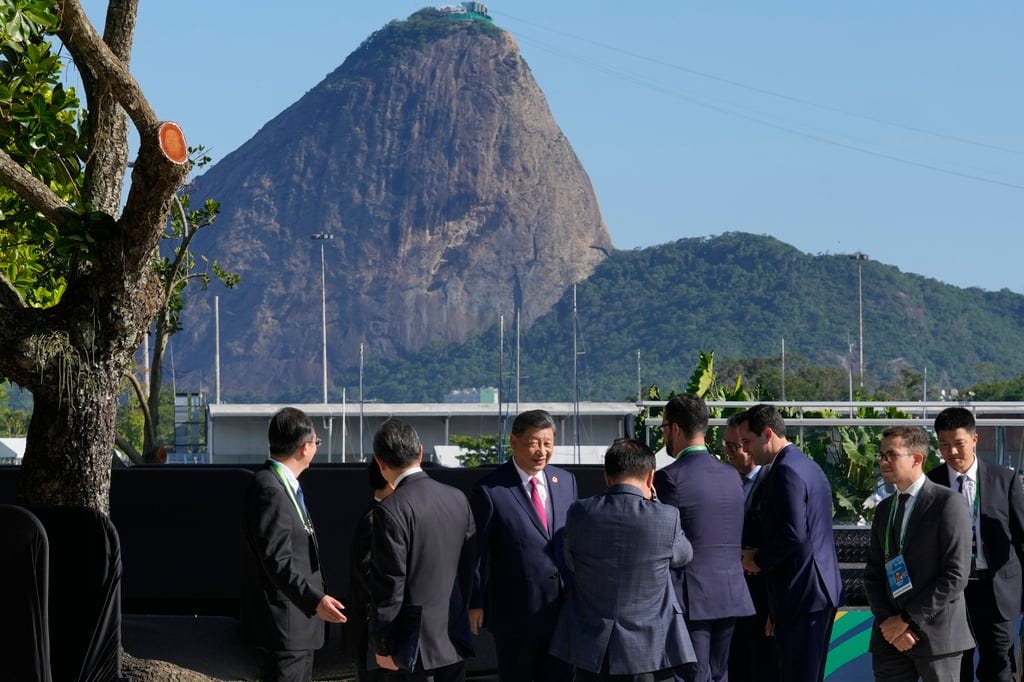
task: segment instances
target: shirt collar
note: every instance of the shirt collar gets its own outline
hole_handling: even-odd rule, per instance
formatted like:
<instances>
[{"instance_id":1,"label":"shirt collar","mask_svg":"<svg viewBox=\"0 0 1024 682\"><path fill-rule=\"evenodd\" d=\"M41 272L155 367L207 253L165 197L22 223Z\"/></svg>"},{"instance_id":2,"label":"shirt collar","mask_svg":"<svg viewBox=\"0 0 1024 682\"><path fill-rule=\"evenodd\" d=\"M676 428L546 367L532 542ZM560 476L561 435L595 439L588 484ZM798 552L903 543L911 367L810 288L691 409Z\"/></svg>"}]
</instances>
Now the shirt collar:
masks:
<instances>
[{"instance_id":1,"label":"shirt collar","mask_svg":"<svg viewBox=\"0 0 1024 682\"><path fill-rule=\"evenodd\" d=\"M924 484L926 478L922 472L916 480L905 490L900 492L897 487L897 493L900 494L905 493L910 495L912 500L919 493Z\"/></svg>"},{"instance_id":2,"label":"shirt collar","mask_svg":"<svg viewBox=\"0 0 1024 682\"><path fill-rule=\"evenodd\" d=\"M512 461L523 485L529 485L529 481L534 475L529 474L519 467L513 458ZM546 486L546 478L542 469L542 471L535 475L540 486Z\"/></svg>"},{"instance_id":3,"label":"shirt collar","mask_svg":"<svg viewBox=\"0 0 1024 682\"><path fill-rule=\"evenodd\" d=\"M415 473L422 472L422 468L418 466L414 466L407 469L400 474L396 479L393 485L394 488L397 488L401 481Z\"/></svg>"},{"instance_id":4,"label":"shirt collar","mask_svg":"<svg viewBox=\"0 0 1024 682\"><path fill-rule=\"evenodd\" d=\"M978 457L975 452L974 459L971 465L965 473L966 477L976 484L978 476ZM955 485L960 474L954 469L947 464L947 468L949 476L950 485Z\"/></svg>"},{"instance_id":5,"label":"shirt collar","mask_svg":"<svg viewBox=\"0 0 1024 682\"><path fill-rule=\"evenodd\" d=\"M290 485L293 492L297 490L299 486L299 483L297 478L290 468L273 458L268 458L268 460L275 469L283 475Z\"/></svg>"}]
</instances>

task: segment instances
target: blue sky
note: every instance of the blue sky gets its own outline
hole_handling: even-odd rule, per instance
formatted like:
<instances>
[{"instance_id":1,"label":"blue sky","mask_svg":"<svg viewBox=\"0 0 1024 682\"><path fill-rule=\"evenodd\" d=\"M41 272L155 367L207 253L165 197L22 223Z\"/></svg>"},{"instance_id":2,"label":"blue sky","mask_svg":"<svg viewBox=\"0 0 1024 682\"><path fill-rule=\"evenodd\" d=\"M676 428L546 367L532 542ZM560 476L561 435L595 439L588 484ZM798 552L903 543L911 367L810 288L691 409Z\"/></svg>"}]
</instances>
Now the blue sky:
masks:
<instances>
[{"instance_id":1,"label":"blue sky","mask_svg":"<svg viewBox=\"0 0 1024 682\"><path fill-rule=\"evenodd\" d=\"M514 35L560 126L590 175L615 247L634 248L733 230L771 235L810 254L864 251L873 259L956 285L1024 292L1022 217L1024 213L1024 40L1024 5L1018 2L881 1L645 2L507 0L488 4L495 23ZM403 0L369 2L232 0L142 1L131 68L161 118L179 122L191 144L205 144L216 161L235 149L336 67L373 31L427 5ZM93 20L101 22L106 2L83 3Z\"/></svg>"}]
</instances>

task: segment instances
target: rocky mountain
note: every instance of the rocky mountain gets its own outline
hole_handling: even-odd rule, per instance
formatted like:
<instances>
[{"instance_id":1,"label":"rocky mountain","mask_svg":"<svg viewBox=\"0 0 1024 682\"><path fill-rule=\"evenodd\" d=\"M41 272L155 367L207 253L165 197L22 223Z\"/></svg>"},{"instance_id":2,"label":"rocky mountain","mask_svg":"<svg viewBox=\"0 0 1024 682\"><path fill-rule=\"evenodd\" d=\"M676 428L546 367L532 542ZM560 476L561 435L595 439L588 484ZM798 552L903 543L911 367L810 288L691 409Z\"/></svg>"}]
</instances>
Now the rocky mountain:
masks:
<instances>
[{"instance_id":1,"label":"rocky mountain","mask_svg":"<svg viewBox=\"0 0 1024 682\"><path fill-rule=\"evenodd\" d=\"M289 385L317 385L321 371L321 247L324 259L329 366L350 366L356 362L361 341L372 357L401 358L426 346L460 343L494 324L500 313L528 325L549 311L570 285L586 278L613 247L587 174L555 121L512 36L481 17L458 21L436 9L424 9L373 34L324 80L197 180L192 203L209 196L221 202L222 214L195 246L243 277L239 289L221 296L220 311L222 374L244 378L244 393L269 396ZM208 388L212 384L213 340L212 295L191 296L182 332L176 339L178 373L193 371ZM315 242L310 236L326 233L334 238Z\"/></svg>"}]
</instances>

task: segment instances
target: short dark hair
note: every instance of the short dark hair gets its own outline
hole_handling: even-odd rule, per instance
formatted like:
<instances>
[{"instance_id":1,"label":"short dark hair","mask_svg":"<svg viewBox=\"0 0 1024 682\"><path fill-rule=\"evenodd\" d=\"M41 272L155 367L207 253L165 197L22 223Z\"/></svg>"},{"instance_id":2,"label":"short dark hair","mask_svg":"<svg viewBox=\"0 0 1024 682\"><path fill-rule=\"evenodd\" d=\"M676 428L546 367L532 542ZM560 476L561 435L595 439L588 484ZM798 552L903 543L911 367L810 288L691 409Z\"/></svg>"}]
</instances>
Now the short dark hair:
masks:
<instances>
[{"instance_id":1,"label":"short dark hair","mask_svg":"<svg viewBox=\"0 0 1024 682\"><path fill-rule=\"evenodd\" d=\"M898 438L902 439L904 446L912 453L921 453L926 459L928 455L930 439L928 435L922 428L913 426L903 425L887 427L882 434L882 439L891 438Z\"/></svg>"},{"instance_id":2,"label":"short dark hair","mask_svg":"<svg viewBox=\"0 0 1024 682\"><path fill-rule=\"evenodd\" d=\"M766 428L771 428L774 433L782 438L786 438L786 428L784 419L774 405L758 404L747 409L735 416L735 422L737 426L745 423L750 431L758 435L762 435Z\"/></svg>"},{"instance_id":3,"label":"short dark hair","mask_svg":"<svg viewBox=\"0 0 1024 682\"><path fill-rule=\"evenodd\" d=\"M547 411L540 409L535 409L522 412L516 416L512 423L511 432L512 435L519 435L529 430L549 428L556 432L554 419Z\"/></svg>"},{"instance_id":4,"label":"short dark hair","mask_svg":"<svg viewBox=\"0 0 1024 682\"><path fill-rule=\"evenodd\" d=\"M616 481L625 478L643 478L656 467L655 455L647 445L638 440L626 438L620 438L615 440L606 452L604 459L604 471L609 480Z\"/></svg>"},{"instance_id":5,"label":"short dark hair","mask_svg":"<svg viewBox=\"0 0 1024 682\"><path fill-rule=\"evenodd\" d=\"M410 425L398 419L392 418L384 422L375 435L373 441L373 454L390 467L397 469L403 469L416 461L419 455L421 442L415 429Z\"/></svg>"},{"instance_id":6,"label":"short dark hair","mask_svg":"<svg viewBox=\"0 0 1024 682\"><path fill-rule=\"evenodd\" d=\"M663 421L676 424L680 427L685 435L691 438L705 433L707 429L709 420L709 411L703 399L694 394L684 393L672 397L665 406L663 417Z\"/></svg>"},{"instance_id":7,"label":"short dark hair","mask_svg":"<svg viewBox=\"0 0 1024 682\"><path fill-rule=\"evenodd\" d=\"M973 413L969 410L963 407L956 406L944 409L935 417L934 428L937 433L941 431L954 431L960 428L965 429L968 433L973 434L976 432L976 422Z\"/></svg>"},{"instance_id":8,"label":"short dark hair","mask_svg":"<svg viewBox=\"0 0 1024 682\"><path fill-rule=\"evenodd\" d=\"M287 407L280 410L271 417L268 429L268 439L270 455L278 457L289 456L297 452L304 444L313 440L315 431L312 420L299 408Z\"/></svg>"},{"instance_id":9,"label":"short dark hair","mask_svg":"<svg viewBox=\"0 0 1024 682\"><path fill-rule=\"evenodd\" d=\"M371 457L367 466L368 479L371 490L375 491L383 489L388 486L388 482L383 476L380 469L379 464L375 458Z\"/></svg>"}]
</instances>

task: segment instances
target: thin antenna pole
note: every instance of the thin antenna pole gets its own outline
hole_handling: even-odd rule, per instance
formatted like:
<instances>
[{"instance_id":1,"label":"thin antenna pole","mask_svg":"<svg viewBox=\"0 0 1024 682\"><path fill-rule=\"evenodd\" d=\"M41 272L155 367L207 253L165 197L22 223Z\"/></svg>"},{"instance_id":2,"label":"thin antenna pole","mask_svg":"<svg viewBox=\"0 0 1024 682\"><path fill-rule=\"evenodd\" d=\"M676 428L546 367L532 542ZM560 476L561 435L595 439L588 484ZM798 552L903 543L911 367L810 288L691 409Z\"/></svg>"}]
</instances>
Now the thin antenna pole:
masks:
<instances>
[{"instance_id":1,"label":"thin antenna pole","mask_svg":"<svg viewBox=\"0 0 1024 682\"><path fill-rule=\"evenodd\" d=\"M504 315L499 315L499 367L497 393L498 416L499 436L499 446L504 454L504 438L505 434L502 416L502 393L503 371L503 349L504 327Z\"/></svg>"},{"instance_id":2,"label":"thin antenna pole","mask_svg":"<svg viewBox=\"0 0 1024 682\"><path fill-rule=\"evenodd\" d=\"M786 357L785 346L785 340L782 336L781 343L782 341L781 370L781 397L782 401L786 401L786 390L785 386L786 376L786 368L785 361Z\"/></svg>"},{"instance_id":3,"label":"thin antenna pole","mask_svg":"<svg viewBox=\"0 0 1024 682\"><path fill-rule=\"evenodd\" d=\"M575 448L576 464L580 463L579 397L578 360L577 335L577 288L575 283L573 286L573 307L572 311L573 335L573 374L575 391L574 402L574 420Z\"/></svg>"},{"instance_id":4,"label":"thin antenna pole","mask_svg":"<svg viewBox=\"0 0 1024 682\"><path fill-rule=\"evenodd\" d=\"M221 400L221 378L220 335L219 312L219 296L215 296L214 305L215 331L215 404L220 404Z\"/></svg>"},{"instance_id":5,"label":"thin antenna pole","mask_svg":"<svg viewBox=\"0 0 1024 682\"><path fill-rule=\"evenodd\" d=\"M364 418L363 372L364 362L364 344L361 340L359 350L360 350L359 363L359 403L360 407L359 428L359 454L361 462L364 457L363 442L364 436L363 432Z\"/></svg>"},{"instance_id":6,"label":"thin antenna pole","mask_svg":"<svg viewBox=\"0 0 1024 682\"><path fill-rule=\"evenodd\" d=\"M520 379L521 339L520 312L517 308L516 315L516 360L515 377L516 391L515 395L516 413L518 414L519 410L520 396Z\"/></svg>"}]
</instances>

